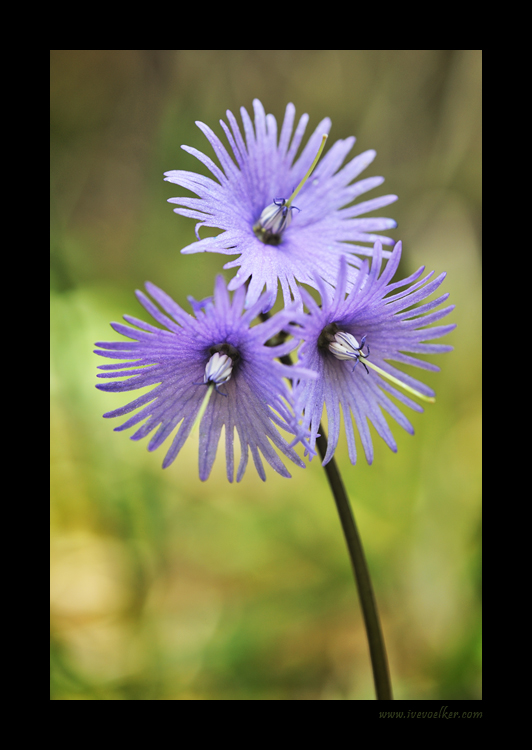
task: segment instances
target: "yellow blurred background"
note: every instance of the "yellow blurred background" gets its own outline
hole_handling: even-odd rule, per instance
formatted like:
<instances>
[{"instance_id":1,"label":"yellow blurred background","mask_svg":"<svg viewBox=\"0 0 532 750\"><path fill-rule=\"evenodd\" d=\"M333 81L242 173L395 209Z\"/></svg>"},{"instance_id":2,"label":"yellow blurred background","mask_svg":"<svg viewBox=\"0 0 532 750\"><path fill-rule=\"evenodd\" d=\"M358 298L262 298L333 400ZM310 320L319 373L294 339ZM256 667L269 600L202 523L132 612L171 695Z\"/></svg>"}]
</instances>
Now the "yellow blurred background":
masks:
<instances>
[{"instance_id":1,"label":"yellow blurred background","mask_svg":"<svg viewBox=\"0 0 532 750\"><path fill-rule=\"evenodd\" d=\"M171 468L160 469L166 448L148 454L146 440L137 443L112 430L121 420L103 420L102 414L129 401L128 395L97 392L95 341L119 339L108 325L127 313L148 319L133 293L150 279L187 309L187 296L206 297L228 257L214 254L180 255L179 249L194 239L194 221L175 215L167 199L184 191L163 181L163 172L174 168L207 172L180 144L211 152L194 120L202 120L222 136L219 119L258 98L281 122L288 102L310 115L308 135L325 115L333 121L330 143L354 134L358 139L350 156L374 147L378 158L362 176L384 175L385 185L367 196L395 192L400 200L376 215L393 216L399 225L390 235L404 242L401 276L421 266L449 273L443 286L457 310L445 320L459 327L442 342L454 345L453 353L431 357L443 371L421 375L437 391L437 401L422 414L408 413L417 433L413 438L391 423L400 450L395 455L375 436L375 464L349 464L344 436L336 455L362 535L378 599L396 699L480 699L480 412L481 51L477 50L52 50L51 57L51 695L53 700L352 700L374 698L367 645L349 561L334 503L318 459L285 480L268 467L264 484L251 464L239 485L227 483L222 451L206 484L197 479L197 438L191 438Z\"/></svg>"}]
</instances>

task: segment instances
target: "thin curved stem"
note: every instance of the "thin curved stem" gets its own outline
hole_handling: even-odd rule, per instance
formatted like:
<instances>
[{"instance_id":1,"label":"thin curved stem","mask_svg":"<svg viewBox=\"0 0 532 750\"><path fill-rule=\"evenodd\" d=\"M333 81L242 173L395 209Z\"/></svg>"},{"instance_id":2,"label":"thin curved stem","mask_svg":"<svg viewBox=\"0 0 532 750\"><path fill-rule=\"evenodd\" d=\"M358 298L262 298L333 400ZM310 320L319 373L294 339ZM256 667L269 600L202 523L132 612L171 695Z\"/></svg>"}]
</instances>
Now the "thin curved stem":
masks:
<instances>
[{"instance_id":1,"label":"thin curved stem","mask_svg":"<svg viewBox=\"0 0 532 750\"><path fill-rule=\"evenodd\" d=\"M336 463L333 457L324 467L337 507L353 570L358 591L368 640L377 700L392 700L393 698L385 645L379 618L376 601L367 564L364 553L362 543L344 485ZM322 461L327 451L327 441L324 430L320 423L319 436L316 443Z\"/></svg>"},{"instance_id":2,"label":"thin curved stem","mask_svg":"<svg viewBox=\"0 0 532 750\"><path fill-rule=\"evenodd\" d=\"M360 537L345 488L334 457L324 467L338 511L354 574L367 635L377 700L393 700L386 650L372 584ZM321 423L316 443L322 462L327 452L327 438ZM291 356L287 354L279 358L284 364L293 365ZM261 313L260 317L264 321L270 317L268 313Z\"/></svg>"}]
</instances>

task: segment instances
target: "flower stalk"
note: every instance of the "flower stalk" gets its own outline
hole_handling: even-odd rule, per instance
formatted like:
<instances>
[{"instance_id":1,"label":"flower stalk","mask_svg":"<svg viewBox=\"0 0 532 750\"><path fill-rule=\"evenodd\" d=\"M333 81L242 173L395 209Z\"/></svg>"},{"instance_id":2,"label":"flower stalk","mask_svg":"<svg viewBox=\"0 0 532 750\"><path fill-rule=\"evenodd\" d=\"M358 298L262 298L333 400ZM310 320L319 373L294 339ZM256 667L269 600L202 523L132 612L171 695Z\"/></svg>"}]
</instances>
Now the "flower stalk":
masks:
<instances>
[{"instance_id":1,"label":"flower stalk","mask_svg":"<svg viewBox=\"0 0 532 750\"><path fill-rule=\"evenodd\" d=\"M324 467L339 515L353 570L360 601L367 636L377 700L389 700L393 699L386 649L373 588L360 536L344 485L334 457ZM320 424L320 435L317 439L316 444L319 453L323 461L327 452L327 440L322 424Z\"/></svg>"},{"instance_id":2,"label":"flower stalk","mask_svg":"<svg viewBox=\"0 0 532 750\"><path fill-rule=\"evenodd\" d=\"M345 487L335 460L334 455L327 463L323 465L336 505L349 554L359 596L368 642L376 695L376 700L393 700L392 690L385 644L372 583L361 540ZM327 452L327 439L323 424L320 422L319 434L316 440L316 446L323 463ZM290 353L279 358L284 365L293 365ZM270 313L261 313L260 318L264 321L268 319Z\"/></svg>"}]
</instances>

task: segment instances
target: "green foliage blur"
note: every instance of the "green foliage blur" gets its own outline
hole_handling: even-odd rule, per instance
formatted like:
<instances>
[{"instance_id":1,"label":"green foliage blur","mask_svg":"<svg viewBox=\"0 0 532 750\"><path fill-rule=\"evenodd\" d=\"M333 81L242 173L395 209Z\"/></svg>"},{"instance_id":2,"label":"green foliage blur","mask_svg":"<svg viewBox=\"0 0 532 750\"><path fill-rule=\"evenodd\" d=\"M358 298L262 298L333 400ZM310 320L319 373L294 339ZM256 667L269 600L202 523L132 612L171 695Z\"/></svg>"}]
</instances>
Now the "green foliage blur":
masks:
<instances>
[{"instance_id":1,"label":"green foliage blur","mask_svg":"<svg viewBox=\"0 0 532 750\"><path fill-rule=\"evenodd\" d=\"M128 396L97 392L95 342L119 339L108 325L127 313L148 319L133 293L150 279L187 309L187 296L207 297L227 257L213 254L181 255L179 249L194 239L194 221L175 215L166 199L184 192L163 180L163 171L174 169L206 170L179 146L183 143L211 153L194 120L202 120L222 136L219 119L258 98L281 122L288 102L310 115L309 134L325 115L333 120L330 142L356 134L354 154L375 147L378 157L363 176L384 175L387 183L369 196L394 192L400 200L380 213L399 221L391 235L405 244L401 276L421 266L449 273L443 287L457 308L447 320L459 327L443 341L456 347L452 353L430 358L443 369L421 376L437 391L437 403L409 416L417 433L412 438L391 422L400 449L394 455L375 434L375 462L350 465L344 437L336 454L359 526L375 586L389 657L396 699L480 699L480 272L481 54L479 50L52 50L51 57L51 695L53 700L360 700L374 697L365 633L344 540L324 473L317 458L304 470L290 465L292 479L283 479L267 466L267 483L260 481L251 462L241 484L227 483L222 451L206 484L197 479L197 436L190 439L171 468L161 470L165 448L149 454L146 441L134 442L113 430L120 420L103 420L102 414L127 402Z\"/></svg>"}]
</instances>

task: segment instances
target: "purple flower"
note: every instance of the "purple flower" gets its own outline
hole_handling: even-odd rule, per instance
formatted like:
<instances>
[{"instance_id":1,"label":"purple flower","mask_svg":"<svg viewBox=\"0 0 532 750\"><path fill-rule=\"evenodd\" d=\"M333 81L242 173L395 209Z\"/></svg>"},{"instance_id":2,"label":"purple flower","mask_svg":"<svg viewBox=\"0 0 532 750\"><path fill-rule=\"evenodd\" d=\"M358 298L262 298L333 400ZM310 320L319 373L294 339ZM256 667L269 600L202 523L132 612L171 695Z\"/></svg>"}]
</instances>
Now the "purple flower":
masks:
<instances>
[{"instance_id":1,"label":"purple flower","mask_svg":"<svg viewBox=\"0 0 532 750\"><path fill-rule=\"evenodd\" d=\"M266 311L274 305L280 280L286 306L293 300L301 307L300 291L295 280L316 287L316 277L334 285L338 275L340 259L348 252L348 284L354 283L361 261L354 253L371 256L372 248L358 243L373 243L379 239L386 244L393 244L392 239L373 234L396 226L396 221L386 218L358 218L396 201L396 195L388 195L351 205L352 200L383 183L383 177L374 177L352 182L374 159L376 151L365 151L341 167L355 141L354 137L337 141L322 159L291 205L290 198L305 176L317 155L323 135L330 131L331 123L327 117L320 123L297 158L296 154L302 141L309 115L302 116L294 132L295 106L288 103L279 138L275 116L266 114L260 101L254 99L255 120L253 124L246 110L241 108L245 139L233 114L226 112L230 127L220 120L235 161L213 131L201 122L196 123L209 141L220 163L221 169L208 156L193 148L182 146L209 169L215 179L181 170L165 172L165 179L194 192L199 198L181 197L171 198L169 202L179 204L174 212L197 220L196 233L198 241L182 249L182 253L211 252L241 256L225 264L224 268L241 267L227 287L233 291L250 279L245 307L254 305L266 284ZM224 231L217 236L200 239L198 230L202 226L219 228Z\"/></svg>"},{"instance_id":2,"label":"purple flower","mask_svg":"<svg viewBox=\"0 0 532 750\"><path fill-rule=\"evenodd\" d=\"M231 302L223 277L217 277L214 296L200 303L190 299L195 316L185 313L168 295L149 282L145 287L164 313L143 292L137 291L139 301L164 330L127 315L123 318L136 328L112 322L113 329L131 340L122 342L98 342L96 353L104 357L130 361L100 366L100 378L128 378L96 386L103 391L123 392L154 385L153 389L123 407L107 413L104 417L119 417L141 409L115 430L120 431L144 422L130 438L138 441L157 429L148 446L150 451L159 447L181 422L163 462L163 469L174 461L196 421L199 417L199 474L201 480L207 480L214 461L221 431L224 425L227 477L232 482L234 471L233 443L235 427L241 443L241 457L236 479L240 481L246 469L249 447L260 478L266 479L260 455L282 476L290 476L271 443L299 466L305 465L277 430L276 425L299 437L300 432L290 407L291 395L284 378L294 376L298 370L274 360L286 354L298 344L296 339L272 347L265 344L290 323L290 311L284 310L262 324L250 327L265 301L261 299L243 314L245 286L236 291Z\"/></svg>"},{"instance_id":3,"label":"purple flower","mask_svg":"<svg viewBox=\"0 0 532 750\"><path fill-rule=\"evenodd\" d=\"M401 256L401 243L397 243L385 269L381 272L383 254L381 246L377 241L370 271L366 261L354 286L346 297L346 264L343 260L335 289L331 291L318 279L318 285L322 298L322 307L318 306L308 292L302 289L302 295L309 312L305 317L301 334L304 341L299 354L299 364L317 373L318 379L301 382L295 389L295 398L299 409L304 409L303 429L310 429L310 449L314 448L324 404L328 415L328 448L323 464L331 459L338 443L340 427L340 405L343 413L350 460L355 465L357 456L351 413L354 418L368 464L373 461L373 449L368 420L393 451L398 449L382 410L388 414L411 435L415 430L388 394L393 395L399 402L419 412L424 410L403 392L394 387L393 383L425 400L433 401L434 393L430 388L390 364L389 360L434 371L440 368L406 353L429 354L451 351L451 346L423 343L443 336L455 328L454 324L425 328L448 314L455 306L440 308L448 294L417 307L412 307L432 294L440 286L445 276L444 272L431 281L432 272L422 279L423 267L407 278L391 284Z\"/></svg>"}]
</instances>

